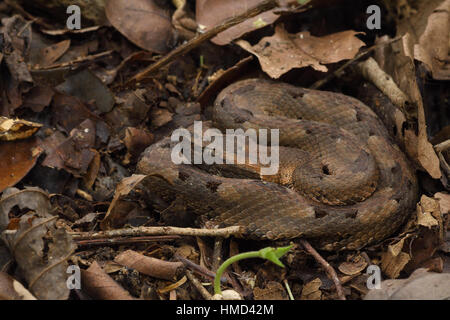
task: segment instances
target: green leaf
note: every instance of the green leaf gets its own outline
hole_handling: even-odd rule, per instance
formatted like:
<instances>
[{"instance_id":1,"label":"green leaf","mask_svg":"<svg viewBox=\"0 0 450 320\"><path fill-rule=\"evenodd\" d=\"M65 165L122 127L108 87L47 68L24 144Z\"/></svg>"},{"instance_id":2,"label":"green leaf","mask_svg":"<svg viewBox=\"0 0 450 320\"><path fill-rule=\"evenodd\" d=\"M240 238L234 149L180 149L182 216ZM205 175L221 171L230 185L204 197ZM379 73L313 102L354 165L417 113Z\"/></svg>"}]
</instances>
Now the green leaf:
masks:
<instances>
[{"instance_id":1,"label":"green leaf","mask_svg":"<svg viewBox=\"0 0 450 320\"><path fill-rule=\"evenodd\" d=\"M268 247L259 250L260 257L269 260L275 264L279 266L284 268L284 267L283 263L278 259L280 258L288 252L293 246L294 245L290 245L290 246L276 248Z\"/></svg>"}]
</instances>

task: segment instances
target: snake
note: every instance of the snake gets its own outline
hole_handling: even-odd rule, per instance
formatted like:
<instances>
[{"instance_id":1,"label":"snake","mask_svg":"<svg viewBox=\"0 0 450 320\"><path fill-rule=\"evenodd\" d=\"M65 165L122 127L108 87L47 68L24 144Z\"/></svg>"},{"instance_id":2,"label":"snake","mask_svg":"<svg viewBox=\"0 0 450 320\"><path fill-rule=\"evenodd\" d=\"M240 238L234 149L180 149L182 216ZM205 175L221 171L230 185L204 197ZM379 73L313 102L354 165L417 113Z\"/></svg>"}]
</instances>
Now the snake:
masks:
<instances>
[{"instance_id":1,"label":"snake","mask_svg":"<svg viewBox=\"0 0 450 320\"><path fill-rule=\"evenodd\" d=\"M258 240L286 240L302 238L312 242L317 248L328 251L357 250L371 244L379 243L397 231L415 209L418 195L418 184L415 171L408 158L395 143L384 125L374 111L357 99L340 93L303 88L277 81L260 79L248 79L235 82L223 89L216 98L212 107L212 118L206 126L225 132L229 129L278 130L279 168L275 174L261 175L262 164L220 164L216 165L194 164L176 164L172 161L171 152L176 143L168 136L150 146L142 153L137 165L137 172L148 176L145 180L145 188L150 196L169 202L183 203L183 207L199 216L201 221L209 227L241 226L239 237Z\"/></svg>"}]
</instances>

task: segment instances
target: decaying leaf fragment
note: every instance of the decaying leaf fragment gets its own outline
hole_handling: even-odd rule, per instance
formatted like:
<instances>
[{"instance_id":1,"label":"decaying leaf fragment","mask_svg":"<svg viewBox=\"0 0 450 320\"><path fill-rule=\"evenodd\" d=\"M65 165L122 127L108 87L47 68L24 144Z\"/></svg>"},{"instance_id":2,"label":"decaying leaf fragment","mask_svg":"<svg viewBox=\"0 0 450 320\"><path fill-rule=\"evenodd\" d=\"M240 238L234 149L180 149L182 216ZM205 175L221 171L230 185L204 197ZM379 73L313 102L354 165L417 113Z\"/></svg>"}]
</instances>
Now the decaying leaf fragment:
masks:
<instances>
[{"instance_id":1,"label":"decaying leaf fragment","mask_svg":"<svg viewBox=\"0 0 450 320\"><path fill-rule=\"evenodd\" d=\"M0 272L0 300L37 300L22 284L12 277L4 272Z\"/></svg>"},{"instance_id":2,"label":"decaying leaf fragment","mask_svg":"<svg viewBox=\"0 0 450 320\"><path fill-rule=\"evenodd\" d=\"M4 117L0 117L0 141L11 141L19 139L23 139L31 137L34 133L38 131L42 126L41 124L19 119L12 119Z\"/></svg>"},{"instance_id":3,"label":"decaying leaf fragment","mask_svg":"<svg viewBox=\"0 0 450 320\"><path fill-rule=\"evenodd\" d=\"M322 280L321 282L320 278L315 278L315 279L305 284L303 287L301 295L301 300L321 300L322 296L322 290L321 292L320 287L322 284Z\"/></svg>"},{"instance_id":4,"label":"decaying leaf fragment","mask_svg":"<svg viewBox=\"0 0 450 320\"><path fill-rule=\"evenodd\" d=\"M57 217L51 214L51 206L48 194L37 187L20 190L11 187L4 192L0 201L0 230L5 229L5 225L9 224L8 217L12 208L18 206L20 210L29 209L27 213L21 216L18 222L18 226L12 225L9 229L16 227L16 230L9 230L3 232L2 237L17 263L21 272L28 283L28 289L39 299L47 300L64 299L68 298L70 291L67 287L67 260L73 253L76 247L71 238L63 229L56 229L55 222Z\"/></svg>"},{"instance_id":5,"label":"decaying leaf fragment","mask_svg":"<svg viewBox=\"0 0 450 320\"><path fill-rule=\"evenodd\" d=\"M384 273L390 278L394 279L398 277L400 273L411 259L411 256L407 253L402 251L403 247L406 237L399 241L394 244L390 245L389 246L387 251L383 253L381 263L381 268Z\"/></svg>"}]
</instances>

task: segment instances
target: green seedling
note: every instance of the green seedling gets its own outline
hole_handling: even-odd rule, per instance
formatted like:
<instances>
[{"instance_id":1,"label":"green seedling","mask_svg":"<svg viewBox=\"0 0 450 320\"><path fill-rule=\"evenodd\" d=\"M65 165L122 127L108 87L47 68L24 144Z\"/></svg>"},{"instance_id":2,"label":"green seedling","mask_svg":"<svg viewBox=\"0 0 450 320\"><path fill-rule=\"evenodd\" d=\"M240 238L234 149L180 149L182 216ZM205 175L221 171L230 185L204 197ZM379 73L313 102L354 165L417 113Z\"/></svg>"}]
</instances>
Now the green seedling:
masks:
<instances>
[{"instance_id":1,"label":"green seedling","mask_svg":"<svg viewBox=\"0 0 450 320\"><path fill-rule=\"evenodd\" d=\"M276 248L271 247L267 247L262 249L258 251L253 251L241 253L231 257L224 262L222 264L218 269L214 281L214 294L221 294L220 281L222 275L228 266L234 263L243 259L254 258L261 258L266 259L270 261L283 268L285 267L279 259L289 251L294 245L289 246Z\"/></svg>"}]
</instances>

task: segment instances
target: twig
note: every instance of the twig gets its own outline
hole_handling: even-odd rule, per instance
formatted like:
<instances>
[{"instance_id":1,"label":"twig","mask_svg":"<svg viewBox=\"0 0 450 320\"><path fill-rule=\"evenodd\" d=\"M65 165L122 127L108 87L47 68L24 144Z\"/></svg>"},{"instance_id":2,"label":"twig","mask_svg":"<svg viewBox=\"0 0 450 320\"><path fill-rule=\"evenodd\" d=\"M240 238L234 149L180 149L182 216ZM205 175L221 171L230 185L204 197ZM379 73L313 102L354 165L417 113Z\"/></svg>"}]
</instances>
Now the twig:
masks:
<instances>
[{"instance_id":1,"label":"twig","mask_svg":"<svg viewBox=\"0 0 450 320\"><path fill-rule=\"evenodd\" d=\"M85 62L90 61L91 61L111 55L114 51L115 50L110 50L108 51L107 51L96 54L83 57L73 60L70 61L43 67L39 66L37 67L33 67L32 71L33 70L46 70L60 68L66 67Z\"/></svg>"},{"instance_id":2,"label":"twig","mask_svg":"<svg viewBox=\"0 0 450 320\"><path fill-rule=\"evenodd\" d=\"M199 275L209 279L213 281L215 277L215 273L204 267L195 263L190 260L183 257L177 254L173 255L188 268L189 268L193 271ZM221 281L224 285L227 281L225 277L222 277Z\"/></svg>"},{"instance_id":3,"label":"twig","mask_svg":"<svg viewBox=\"0 0 450 320\"><path fill-rule=\"evenodd\" d=\"M242 14L227 20L202 34L200 34L189 41L181 45L159 60L142 71L126 82L126 85L130 85L136 82L141 81L149 75L164 66L168 64L176 58L185 54L198 46L202 43L212 38L221 32L248 19L256 16L263 12L270 10L278 6L278 0L265 0L258 5L250 9Z\"/></svg>"},{"instance_id":4,"label":"twig","mask_svg":"<svg viewBox=\"0 0 450 320\"><path fill-rule=\"evenodd\" d=\"M303 239L300 239L300 242L308 253L310 253L316 260L318 262L322 265L325 270L330 278L331 278L335 285L338 296L340 300L346 300L344 292L340 281L333 267L309 244L309 242Z\"/></svg>"},{"instance_id":5,"label":"twig","mask_svg":"<svg viewBox=\"0 0 450 320\"><path fill-rule=\"evenodd\" d=\"M180 238L180 236L174 235L168 236L152 236L132 237L128 238L106 239L108 238L102 239L98 239L76 240L77 246L107 245L117 245L143 243L151 242L170 241L175 240Z\"/></svg>"},{"instance_id":6,"label":"twig","mask_svg":"<svg viewBox=\"0 0 450 320\"><path fill-rule=\"evenodd\" d=\"M397 37L390 40L379 43L358 54L352 59L343 64L342 66L337 69L332 73L328 75L324 78L320 80L317 81L310 86L310 89L318 89L338 75L343 70L358 60L364 57L371 52L380 47L383 46L390 44L397 41L401 39L401 35Z\"/></svg>"},{"instance_id":7,"label":"twig","mask_svg":"<svg viewBox=\"0 0 450 320\"><path fill-rule=\"evenodd\" d=\"M384 71L380 67L376 61L371 57L355 65L364 78L374 84L379 90L385 94L394 105L402 110L404 110L405 105L409 99L405 93L399 88L392 78Z\"/></svg>"},{"instance_id":8,"label":"twig","mask_svg":"<svg viewBox=\"0 0 450 320\"><path fill-rule=\"evenodd\" d=\"M195 288L196 288L205 300L211 300L212 296L200 282L192 273L190 270L186 270L186 275L187 277Z\"/></svg>"},{"instance_id":9,"label":"twig","mask_svg":"<svg viewBox=\"0 0 450 320\"><path fill-rule=\"evenodd\" d=\"M111 238L129 236L141 236L164 235L173 235L196 236L223 237L228 237L232 235L239 235L241 231L241 227L237 226L218 229L200 229L190 228L168 227L140 227L93 232L71 232L72 237L77 240L90 239Z\"/></svg>"}]
</instances>

